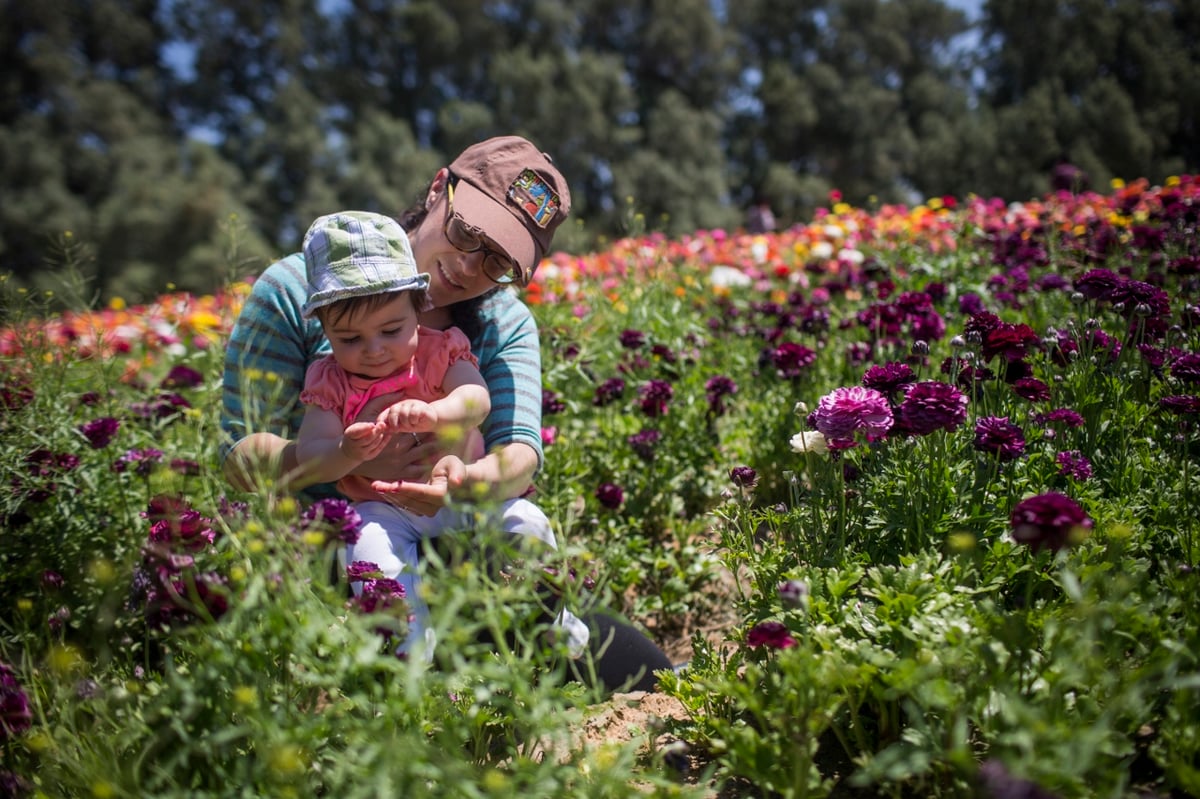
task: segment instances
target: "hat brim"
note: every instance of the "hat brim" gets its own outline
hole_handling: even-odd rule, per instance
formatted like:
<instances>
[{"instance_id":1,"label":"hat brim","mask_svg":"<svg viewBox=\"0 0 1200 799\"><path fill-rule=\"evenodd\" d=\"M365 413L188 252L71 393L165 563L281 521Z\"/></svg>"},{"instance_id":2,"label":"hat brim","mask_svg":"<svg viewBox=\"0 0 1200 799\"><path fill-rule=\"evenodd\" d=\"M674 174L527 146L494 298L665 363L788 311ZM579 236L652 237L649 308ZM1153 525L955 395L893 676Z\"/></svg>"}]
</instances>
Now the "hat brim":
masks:
<instances>
[{"instance_id":1,"label":"hat brim","mask_svg":"<svg viewBox=\"0 0 1200 799\"><path fill-rule=\"evenodd\" d=\"M482 191L464 180L459 180L454 188L453 209L464 221L502 249L506 255L520 265L526 279L530 277L539 263L541 254L535 240L528 231L525 225L508 205L499 203Z\"/></svg>"}]
</instances>

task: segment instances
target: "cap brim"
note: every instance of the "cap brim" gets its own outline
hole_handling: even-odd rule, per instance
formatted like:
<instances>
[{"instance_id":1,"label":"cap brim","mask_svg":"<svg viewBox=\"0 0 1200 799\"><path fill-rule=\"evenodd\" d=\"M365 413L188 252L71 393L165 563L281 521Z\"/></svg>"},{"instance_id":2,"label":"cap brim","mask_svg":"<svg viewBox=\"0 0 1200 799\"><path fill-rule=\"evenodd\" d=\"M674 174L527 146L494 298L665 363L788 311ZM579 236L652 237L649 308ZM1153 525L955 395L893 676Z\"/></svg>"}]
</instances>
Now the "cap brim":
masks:
<instances>
[{"instance_id":1,"label":"cap brim","mask_svg":"<svg viewBox=\"0 0 1200 799\"><path fill-rule=\"evenodd\" d=\"M471 227L478 230L488 239L496 244L521 267L526 278L536 269L539 257L536 243L525 226L506 205L498 203L489 196L464 180L459 180L454 188L453 209Z\"/></svg>"}]
</instances>

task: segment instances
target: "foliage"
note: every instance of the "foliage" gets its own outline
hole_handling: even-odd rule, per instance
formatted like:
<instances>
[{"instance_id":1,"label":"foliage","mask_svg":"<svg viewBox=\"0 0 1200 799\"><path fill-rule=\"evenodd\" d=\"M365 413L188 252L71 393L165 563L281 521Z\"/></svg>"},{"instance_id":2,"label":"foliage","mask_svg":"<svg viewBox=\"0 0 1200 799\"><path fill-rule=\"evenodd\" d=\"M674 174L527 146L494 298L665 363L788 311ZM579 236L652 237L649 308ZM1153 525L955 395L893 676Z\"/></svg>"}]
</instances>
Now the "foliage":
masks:
<instances>
[{"instance_id":1,"label":"foliage","mask_svg":"<svg viewBox=\"0 0 1200 799\"><path fill-rule=\"evenodd\" d=\"M335 552L347 529L326 506L302 507L289 497L231 495L217 466L220 349L248 287L237 282L215 295L166 294L146 306L48 314L51 299L6 282L0 354L0 470L9 489L0 501L0 734L6 791L19 795L358 795L567 796L699 795L704 778L746 795L819 796L1198 795L1200 766L1200 616L1194 600L1200 555L1198 450L1200 180L1186 175L1155 187L1140 181L1105 194L1058 192L1014 207L979 199L867 211L840 203L779 234L637 235L590 256L548 258L527 293L543 334L545 464L536 492L563 546L543 562L483 559L489 537L428 554L426 584L439 644L432 663L393 655L406 618L403 603L352 601ZM666 640L713 618L731 622L695 635L688 667L660 675L660 688L688 711L668 729L706 770L681 782L665 747L650 755L636 743L589 746L578 734L599 694L575 676L545 620L546 566L570 602L613 605Z\"/></svg>"}]
</instances>

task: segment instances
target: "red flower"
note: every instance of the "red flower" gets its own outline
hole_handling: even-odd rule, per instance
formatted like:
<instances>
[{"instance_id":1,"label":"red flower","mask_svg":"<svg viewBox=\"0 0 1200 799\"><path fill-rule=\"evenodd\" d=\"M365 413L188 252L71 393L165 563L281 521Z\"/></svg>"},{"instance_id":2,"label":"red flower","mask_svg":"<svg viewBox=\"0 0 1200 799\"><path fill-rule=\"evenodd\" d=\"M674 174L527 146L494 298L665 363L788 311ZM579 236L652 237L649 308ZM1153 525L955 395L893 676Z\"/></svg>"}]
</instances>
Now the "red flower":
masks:
<instances>
[{"instance_id":1,"label":"red flower","mask_svg":"<svg viewBox=\"0 0 1200 799\"><path fill-rule=\"evenodd\" d=\"M749 632L746 639L747 645L753 648L764 647L775 649L785 649L795 646L797 642L783 623L775 621L766 621L755 625Z\"/></svg>"}]
</instances>

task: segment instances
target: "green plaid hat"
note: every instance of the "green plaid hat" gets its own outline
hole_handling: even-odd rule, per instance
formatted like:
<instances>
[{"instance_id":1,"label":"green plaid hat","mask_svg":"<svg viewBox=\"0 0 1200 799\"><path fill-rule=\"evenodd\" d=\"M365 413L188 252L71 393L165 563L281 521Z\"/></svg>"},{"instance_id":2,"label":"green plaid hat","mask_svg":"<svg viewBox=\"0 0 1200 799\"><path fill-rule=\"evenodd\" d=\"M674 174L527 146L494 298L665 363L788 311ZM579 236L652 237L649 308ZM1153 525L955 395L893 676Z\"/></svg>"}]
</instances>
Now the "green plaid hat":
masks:
<instances>
[{"instance_id":1,"label":"green plaid hat","mask_svg":"<svg viewBox=\"0 0 1200 799\"><path fill-rule=\"evenodd\" d=\"M303 241L309 296L301 312L308 319L317 309L345 299L374 294L404 291L426 291L430 276L419 273L407 234L393 219L379 214L356 211L344 211L318 218L307 231ZM416 303L418 310L426 309L426 298L423 293Z\"/></svg>"}]
</instances>

